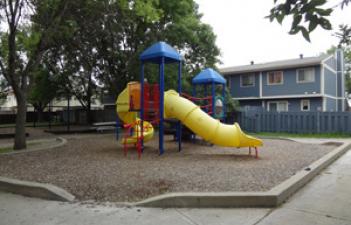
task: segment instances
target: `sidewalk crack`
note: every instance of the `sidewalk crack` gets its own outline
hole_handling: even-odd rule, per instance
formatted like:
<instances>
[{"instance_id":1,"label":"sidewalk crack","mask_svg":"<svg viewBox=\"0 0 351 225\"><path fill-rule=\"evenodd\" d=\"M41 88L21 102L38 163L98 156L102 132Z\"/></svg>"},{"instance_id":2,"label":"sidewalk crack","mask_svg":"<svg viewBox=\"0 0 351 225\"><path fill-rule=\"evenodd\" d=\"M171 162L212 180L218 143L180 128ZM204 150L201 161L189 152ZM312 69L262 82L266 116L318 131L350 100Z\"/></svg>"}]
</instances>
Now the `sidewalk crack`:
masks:
<instances>
[{"instance_id":1,"label":"sidewalk crack","mask_svg":"<svg viewBox=\"0 0 351 225\"><path fill-rule=\"evenodd\" d=\"M292 210L308 214L318 215L319 216L323 216L325 217L334 219L344 221L351 221L349 218L339 217L334 216L329 214L326 212L325 213L321 212L311 211L302 209L292 208L287 207L286 209Z\"/></svg>"},{"instance_id":2,"label":"sidewalk crack","mask_svg":"<svg viewBox=\"0 0 351 225\"><path fill-rule=\"evenodd\" d=\"M174 210L183 217L181 218L190 224L193 225L200 225L202 224L198 223L195 221L189 216L179 210L180 209L175 208Z\"/></svg>"},{"instance_id":3,"label":"sidewalk crack","mask_svg":"<svg viewBox=\"0 0 351 225\"><path fill-rule=\"evenodd\" d=\"M273 208L271 209L261 218L256 222L252 225L257 225L258 224L271 214L274 210L279 209L277 208Z\"/></svg>"}]
</instances>

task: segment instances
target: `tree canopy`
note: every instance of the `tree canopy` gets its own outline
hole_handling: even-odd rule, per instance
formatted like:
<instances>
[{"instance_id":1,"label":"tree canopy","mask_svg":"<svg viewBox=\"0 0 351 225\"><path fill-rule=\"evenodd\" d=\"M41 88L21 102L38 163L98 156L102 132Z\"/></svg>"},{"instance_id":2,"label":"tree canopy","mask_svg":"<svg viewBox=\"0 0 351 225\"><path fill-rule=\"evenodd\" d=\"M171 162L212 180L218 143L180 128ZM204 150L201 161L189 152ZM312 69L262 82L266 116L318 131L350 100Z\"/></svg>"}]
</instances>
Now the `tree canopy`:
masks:
<instances>
[{"instance_id":1,"label":"tree canopy","mask_svg":"<svg viewBox=\"0 0 351 225\"><path fill-rule=\"evenodd\" d=\"M327 0L287 0L283 1L274 0L274 7L270 11L270 13L267 17L271 22L275 20L281 25L285 17L292 17L292 22L291 27L289 33L294 34L301 33L306 40L310 42L310 33L314 31L318 26L326 30L332 30L332 25L329 20L329 18L336 7L341 7L343 10L351 1L351 0L340 0L340 3L334 6L326 7ZM340 41L343 43L350 40L351 34L351 28L347 25L342 24L340 27L341 33L339 35L343 37Z\"/></svg>"},{"instance_id":2,"label":"tree canopy","mask_svg":"<svg viewBox=\"0 0 351 225\"><path fill-rule=\"evenodd\" d=\"M17 103L16 128L15 134L14 149L26 149L25 128L27 105L27 97L29 84L32 79L33 73L41 61L44 53L52 44L54 39L60 36L61 31L60 28L62 27L72 1L66 0L59 1L59 0L4 0L0 2L0 20L3 30L0 34L0 69L1 73L5 78L12 89L15 95ZM38 29L35 25L35 16L40 13L46 17L45 25Z\"/></svg>"},{"instance_id":3,"label":"tree canopy","mask_svg":"<svg viewBox=\"0 0 351 225\"><path fill-rule=\"evenodd\" d=\"M125 87L126 83L132 80L138 80L140 63L138 58L141 52L156 41L166 41L184 55L184 85L188 86L192 75L206 67L214 67L218 60L219 50L215 43L216 38L210 26L201 22L201 15L198 11L198 7L194 0L169 1L165 0L59 0L5 0L0 2L0 21L8 28L0 33L0 70L13 90L17 99L18 109L16 128L15 149L25 148L25 135L26 107L28 99L35 104L40 103L42 108L53 97L48 95L41 96L37 93L47 93L47 83L51 81L51 74L57 76L57 87L70 95L74 95L89 112L91 103L91 97L96 93L99 86L103 89L107 89L115 96ZM176 67L167 68L166 82L169 87L175 86ZM149 66L146 70L149 80L156 80L157 75L155 67Z\"/></svg>"}]
</instances>

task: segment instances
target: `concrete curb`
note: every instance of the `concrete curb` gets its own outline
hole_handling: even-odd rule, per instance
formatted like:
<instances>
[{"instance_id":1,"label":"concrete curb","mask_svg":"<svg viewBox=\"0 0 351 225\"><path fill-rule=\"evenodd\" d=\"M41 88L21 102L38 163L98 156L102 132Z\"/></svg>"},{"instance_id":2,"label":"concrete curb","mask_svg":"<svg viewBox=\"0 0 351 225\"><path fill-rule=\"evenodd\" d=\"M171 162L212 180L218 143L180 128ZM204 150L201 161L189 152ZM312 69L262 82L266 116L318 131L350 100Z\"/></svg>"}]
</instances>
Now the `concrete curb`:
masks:
<instances>
[{"instance_id":1,"label":"concrete curb","mask_svg":"<svg viewBox=\"0 0 351 225\"><path fill-rule=\"evenodd\" d=\"M277 196L276 199L276 206L280 205L285 201L292 195L301 188L327 167L337 159L351 148L351 141L345 142L344 140L344 144L338 147L329 153L311 164L303 170L300 171L282 183L276 186L269 191L273 194Z\"/></svg>"},{"instance_id":2,"label":"concrete curb","mask_svg":"<svg viewBox=\"0 0 351 225\"><path fill-rule=\"evenodd\" d=\"M46 146L39 147L30 149L31 150L26 150L14 151L6 153L2 153L1 155L6 155L19 154L32 152L44 150L47 150L59 147L65 145L67 142L66 138L58 137L56 138L55 139L60 142L48 147ZM30 141L27 143L36 142L44 142L53 139L40 139L36 140ZM1 145L0 147L10 147L13 145Z\"/></svg>"},{"instance_id":3,"label":"concrete curb","mask_svg":"<svg viewBox=\"0 0 351 225\"><path fill-rule=\"evenodd\" d=\"M0 191L3 191L26 196L31 197L43 198L44 199L62 201L67 201L72 202L75 198L74 196L63 189L53 185L49 184L45 184L34 182L23 181L4 177L0 177Z\"/></svg>"},{"instance_id":4,"label":"concrete curb","mask_svg":"<svg viewBox=\"0 0 351 225\"><path fill-rule=\"evenodd\" d=\"M207 192L209 193L201 192L189 192L187 193L173 193L161 195L144 200L133 204L133 206L142 207L154 207L167 208L171 207L180 208L222 208L245 207L274 207L275 196L267 192Z\"/></svg>"},{"instance_id":5,"label":"concrete curb","mask_svg":"<svg viewBox=\"0 0 351 225\"><path fill-rule=\"evenodd\" d=\"M233 192L211 193L174 193L161 195L144 200L133 204L134 206L143 207L186 207L190 208L195 207L199 208L212 207L210 208L219 207L223 208L226 207L276 207L284 202L297 191L306 184L320 172L348 150L351 148L351 142L344 142L343 144L313 163L308 167L266 192Z\"/></svg>"}]
</instances>

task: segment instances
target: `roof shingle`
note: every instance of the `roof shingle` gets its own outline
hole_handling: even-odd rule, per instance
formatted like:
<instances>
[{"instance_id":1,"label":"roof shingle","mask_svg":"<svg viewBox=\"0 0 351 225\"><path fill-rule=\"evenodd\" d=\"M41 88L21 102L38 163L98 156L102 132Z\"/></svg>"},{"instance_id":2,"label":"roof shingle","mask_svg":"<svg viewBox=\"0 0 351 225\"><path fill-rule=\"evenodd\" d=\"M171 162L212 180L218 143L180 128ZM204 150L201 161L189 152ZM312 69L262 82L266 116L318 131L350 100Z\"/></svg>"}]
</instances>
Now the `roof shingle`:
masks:
<instances>
[{"instance_id":1,"label":"roof shingle","mask_svg":"<svg viewBox=\"0 0 351 225\"><path fill-rule=\"evenodd\" d=\"M247 65L238 66L221 68L219 70L223 75L234 74L251 72L255 72L271 70L283 69L299 67L316 65L321 64L322 61L331 56L329 55L320 55L322 56L314 57L309 57L293 59L275 61L266 63Z\"/></svg>"}]
</instances>

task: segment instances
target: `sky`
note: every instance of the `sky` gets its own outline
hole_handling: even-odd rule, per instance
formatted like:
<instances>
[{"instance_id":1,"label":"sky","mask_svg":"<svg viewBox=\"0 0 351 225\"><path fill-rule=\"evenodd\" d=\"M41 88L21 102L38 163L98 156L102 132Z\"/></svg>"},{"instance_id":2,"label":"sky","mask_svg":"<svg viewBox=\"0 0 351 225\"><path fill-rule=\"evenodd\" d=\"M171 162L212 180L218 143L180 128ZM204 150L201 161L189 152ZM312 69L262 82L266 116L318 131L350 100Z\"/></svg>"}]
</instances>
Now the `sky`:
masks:
<instances>
[{"instance_id":1,"label":"sky","mask_svg":"<svg viewBox=\"0 0 351 225\"><path fill-rule=\"evenodd\" d=\"M288 32L291 25L291 20L284 20L282 26L276 22L271 23L269 19L265 19L273 5L273 0L243 0L239 1L233 0L195 0L199 6L199 11L203 14L202 21L203 22L211 25L217 37L216 43L221 51L220 59L223 64L218 65L220 68L232 66L250 64L250 62L261 63L279 60L298 58L301 53L305 57L316 56L330 48L333 45L338 45L338 39L332 35L337 29L339 24L351 24L351 7L350 5L342 10L338 7L336 7L330 18L334 31L328 31L318 28L311 34L311 43L307 42L300 33L296 35L289 35ZM328 0L327 6L336 6L341 0Z\"/></svg>"}]
</instances>

